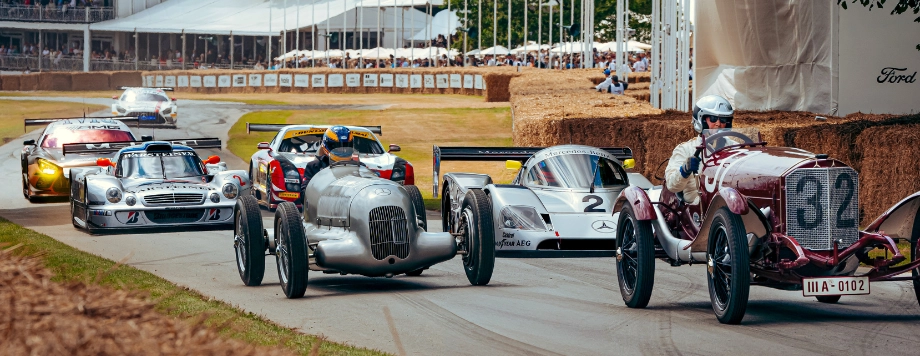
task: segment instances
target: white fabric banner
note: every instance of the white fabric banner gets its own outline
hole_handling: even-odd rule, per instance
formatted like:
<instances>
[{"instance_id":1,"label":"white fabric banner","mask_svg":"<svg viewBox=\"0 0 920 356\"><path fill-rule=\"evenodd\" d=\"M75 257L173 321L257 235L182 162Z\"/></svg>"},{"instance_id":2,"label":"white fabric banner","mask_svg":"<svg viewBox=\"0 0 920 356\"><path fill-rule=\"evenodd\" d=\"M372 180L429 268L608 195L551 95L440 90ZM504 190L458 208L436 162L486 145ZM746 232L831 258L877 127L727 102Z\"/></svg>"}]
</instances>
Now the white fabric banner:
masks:
<instances>
[{"instance_id":1,"label":"white fabric banner","mask_svg":"<svg viewBox=\"0 0 920 356\"><path fill-rule=\"evenodd\" d=\"M235 87L245 87L246 85L246 75L244 74L234 74L233 77L233 82L232 86Z\"/></svg>"},{"instance_id":2,"label":"white fabric banner","mask_svg":"<svg viewBox=\"0 0 920 356\"><path fill-rule=\"evenodd\" d=\"M280 74L279 77L279 86L284 87L291 87L293 79L292 78L292 74Z\"/></svg>"},{"instance_id":3,"label":"white fabric banner","mask_svg":"<svg viewBox=\"0 0 920 356\"><path fill-rule=\"evenodd\" d=\"M380 74L380 86L383 87L393 87L394 85L394 78L393 74Z\"/></svg>"},{"instance_id":4,"label":"white fabric banner","mask_svg":"<svg viewBox=\"0 0 920 356\"><path fill-rule=\"evenodd\" d=\"M297 87L309 87L310 85L310 75L306 74L298 74L294 75L294 86Z\"/></svg>"},{"instance_id":5,"label":"white fabric banner","mask_svg":"<svg viewBox=\"0 0 920 356\"><path fill-rule=\"evenodd\" d=\"M165 76L164 81L164 86L167 87L175 87L176 85L176 77L174 76Z\"/></svg>"},{"instance_id":6,"label":"white fabric banner","mask_svg":"<svg viewBox=\"0 0 920 356\"><path fill-rule=\"evenodd\" d=\"M312 86L315 87L325 87L325 75L321 74L315 74L317 75L312 75Z\"/></svg>"},{"instance_id":7,"label":"white fabric banner","mask_svg":"<svg viewBox=\"0 0 920 356\"><path fill-rule=\"evenodd\" d=\"M189 78L191 87L199 88L202 87L202 77L200 76L190 76Z\"/></svg>"},{"instance_id":8,"label":"white fabric banner","mask_svg":"<svg viewBox=\"0 0 920 356\"><path fill-rule=\"evenodd\" d=\"M180 87L188 87L189 85L189 77L187 76L178 76L177 79L177 86Z\"/></svg>"},{"instance_id":9,"label":"white fabric banner","mask_svg":"<svg viewBox=\"0 0 920 356\"><path fill-rule=\"evenodd\" d=\"M376 87L378 86L377 77L378 79L377 74L364 74L363 79L363 85L366 87Z\"/></svg>"},{"instance_id":10,"label":"white fabric banner","mask_svg":"<svg viewBox=\"0 0 920 356\"><path fill-rule=\"evenodd\" d=\"M262 75L260 74L250 74L249 77L249 86L254 87L261 87L262 85Z\"/></svg>"},{"instance_id":11,"label":"white fabric banner","mask_svg":"<svg viewBox=\"0 0 920 356\"><path fill-rule=\"evenodd\" d=\"M328 77L328 87L342 87L343 85L343 75L341 74L329 74Z\"/></svg>"},{"instance_id":12,"label":"white fabric banner","mask_svg":"<svg viewBox=\"0 0 920 356\"><path fill-rule=\"evenodd\" d=\"M155 85L157 87L163 87L163 77L162 75L158 75L156 76Z\"/></svg>"},{"instance_id":13,"label":"white fabric banner","mask_svg":"<svg viewBox=\"0 0 920 356\"><path fill-rule=\"evenodd\" d=\"M459 74L450 74L450 87L453 88L461 88L461 75Z\"/></svg>"},{"instance_id":14,"label":"white fabric banner","mask_svg":"<svg viewBox=\"0 0 920 356\"><path fill-rule=\"evenodd\" d=\"M356 87L360 86L361 82L361 78L360 74L354 73L350 73L346 74L346 85L349 87Z\"/></svg>"},{"instance_id":15,"label":"white fabric banner","mask_svg":"<svg viewBox=\"0 0 920 356\"><path fill-rule=\"evenodd\" d=\"M264 81L263 84L264 87L276 87L278 84L278 75L276 74L265 74L263 78Z\"/></svg>"},{"instance_id":16,"label":"white fabric banner","mask_svg":"<svg viewBox=\"0 0 920 356\"><path fill-rule=\"evenodd\" d=\"M231 87L231 81L232 83L231 76L229 75L222 75L218 77L218 87Z\"/></svg>"}]
</instances>

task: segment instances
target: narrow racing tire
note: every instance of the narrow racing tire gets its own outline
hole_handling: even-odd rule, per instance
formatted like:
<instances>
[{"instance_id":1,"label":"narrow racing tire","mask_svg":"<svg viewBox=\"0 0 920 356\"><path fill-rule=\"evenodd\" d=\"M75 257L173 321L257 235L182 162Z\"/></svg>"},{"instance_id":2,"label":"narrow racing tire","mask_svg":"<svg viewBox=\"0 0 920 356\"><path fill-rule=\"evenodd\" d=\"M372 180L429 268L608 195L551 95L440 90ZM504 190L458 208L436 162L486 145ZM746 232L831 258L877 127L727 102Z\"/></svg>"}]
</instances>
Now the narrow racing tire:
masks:
<instances>
[{"instance_id":1,"label":"narrow racing tire","mask_svg":"<svg viewBox=\"0 0 920 356\"><path fill-rule=\"evenodd\" d=\"M427 232L428 228L426 210L424 205L424 201L421 193L418 187L414 185L407 185L403 187L405 188L416 211L416 216L418 220L421 227Z\"/></svg>"},{"instance_id":2,"label":"narrow racing tire","mask_svg":"<svg viewBox=\"0 0 920 356\"><path fill-rule=\"evenodd\" d=\"M816 296L816 300L819 302L829 304L833 304L838 303L841 298L840 294L835 296Z\"/></svg>"},{"instance_id":3,"label":"narrow racing tire","mask_svg":"<svg viewBox=\"0 0 920 356\"><path fill-rule=\"evenodd\" d=\"M639 221L636 217L633 206L627 202L623 206L619 216L617 227L617 240L618 254L616 258L617 274L620 291L624 302L629 308L645 308L648 304L653 290L655 269L655 250L651 222L647 221Z\"/></svg>"},{"instance_id":4,"label":"narrow racing tire","mask_svg":"<svg viewBox=\"0 0 920 356\"><path fill-rule=\"evenodd\" d=\"M473 285L485 285L489 283L493 272L495 260L495 239L491 199L480 189L470 189L464 198L461 209L461 215L458 229L462 239L460 248L467 253L462 257L464 269L469 281Z\"/></svg>"},{"instance_id":5,"label":"narrow racing tire","mask_svg":"<svg viewBox=\"0 0 920 356\"><path fill-rule=\"evenodd\" d=\"M739 324L745 315L748 300L750 287L750 271L748 247L745 230L741 217L733 213L726 207L722 207L716 213L711 223L708 241L707 276L712 307L719 322L726 324Z\"/></svg>"},{"instance_id":6,"label":"narrow racing tire","mask_svg":"<svg viewBox=\"0 0 920 356\"><path fill-rule=\"evenodd\" d=\"M917 261L920 256L920 208L918 208L916 215L915 215L910 246L910 261ZM920 266L911 271L913 279L913 286L918 303L920 303Z\"/></svg>"},{"instance_id":7,"label":"narrow racing tire","mask_svg":"<svg viewBox=\"0 0 920 356\"><path fill-rule=\"evenodd\" d=\"M275 214L274 225L278 243L276 251L276 259L281 286L287 298L294 299L302 297L306 291L308 279L308 252L306 239L301 217L295 204L288 202L283 202L278 205Z\"/></svg>"},{"instance_id":8,"label":"narrow racing tire","mask_svg":"<svg viewBox=\"0 0 920 356\"><path fill-rule=\"evenodd\" d=\"M243 195L238 199L234 209L234 247L237 265L242 282L247 286L259 286L263 280L265 267L265 253L267 246L263 233L262 219L258 203L253 196Z\"/></svg>"},{"instance_id":9,"label":"narrow racing tire","mask_svg":"<svg viewBox=\"0 0 920 356\"><path fill-rule=\"evenodd\" d=\"M451 225L451 206L450 201L449 190L446 182L442 190L441 199L441 206L442 228L442 232L453 232Z\"/></svg>"},{"instance_id":10,"label":"narrow racing tire","mask_svg":"<svg viewBox=\"0 0 920 356\"><path fill-rule=\"evenodd\" d=\"M28 200L30 200L28 185L24 173L21 178L22 186L22 193L24 198Z\"/></svg>"},{"instance_id":11,"label":"narrow racing tire","mask_svg":"<svg viewBox=\"0 0 920 356\"><path fill-rule=\"evenodd\" d=\"M425 269L426 268L422 268L408 272L404 273L408 276L418 276L422 275L422 274Z\"/></svg>"}]
</instances>

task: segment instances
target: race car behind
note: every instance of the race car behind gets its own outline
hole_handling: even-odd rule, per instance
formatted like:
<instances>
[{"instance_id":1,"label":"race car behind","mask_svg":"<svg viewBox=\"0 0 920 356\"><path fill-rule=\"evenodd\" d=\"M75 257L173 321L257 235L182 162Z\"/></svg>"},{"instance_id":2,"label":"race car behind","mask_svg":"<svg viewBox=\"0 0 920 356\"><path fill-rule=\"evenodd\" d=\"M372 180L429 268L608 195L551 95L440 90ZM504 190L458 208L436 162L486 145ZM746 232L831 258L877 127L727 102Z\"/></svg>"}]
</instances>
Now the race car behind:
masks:
<instances>
[{"instance_id":1,"label":"race car behind","mask_svg":"<svg viewBox=\"0 0 920 356\"><path fill-rule=\"evenodd\" d=\"M178 108L176 103L176 99L168 97L165 92L174 90L171 88L120 87L123 93L112 97L116 102L112 104L111 112L113 116L137 117L141 125L149 126L176 127L177 123Z\"/></svg>"}]
</instances>

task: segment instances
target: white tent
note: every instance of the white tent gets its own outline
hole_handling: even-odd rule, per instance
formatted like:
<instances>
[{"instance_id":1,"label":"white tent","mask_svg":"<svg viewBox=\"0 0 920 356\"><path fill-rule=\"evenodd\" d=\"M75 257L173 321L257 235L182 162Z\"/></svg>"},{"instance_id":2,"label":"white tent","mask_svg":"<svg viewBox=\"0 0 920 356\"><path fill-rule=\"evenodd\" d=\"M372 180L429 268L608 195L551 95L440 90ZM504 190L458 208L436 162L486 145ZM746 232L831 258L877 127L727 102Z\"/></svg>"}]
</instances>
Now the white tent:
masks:
<instances>
[{"instance_id":1,"label":"white tent","mask_svg":"<svg viewBox=\"0 0 920 356\"><path fill-rule=\"evenodd\" d=\"M426 28L417 32L412 38L417 41L425 41L437 38L438 35L442 35L446 37L449 35L453 35L460 26L460 19L457 14L457 10L453 10L449 13L446 11L440 11L433 17L430 30Z\"/></svg>"},{"instance_id":2,"label":"white tent","mask_svg":"<svg viewBox=\"0 0 920 356\"><path fill-rule=\"evenodd\" d=\"M323 51L316 51L315 56L314 54L313 58L318 59L335 58L339 58L343 57L344 54L342 50L334 49L333 50Z\"/></svg>"},{"instance_id":3,"label":"white tent","mask_svg":"<svg viewBox=\"0 0 920 356\"><path fill-rule=\"evenodd\" d=\"M466 54L468 56L477 55L482 51L479 49L473 49L475 50L468 51Z\"/></svg>"},{"instance_id":4,"label":"white tent","mask_svg":"<svg viewBox=\"0 0 920 356\"><path fill-rule=\"evenodd\" d=\"M530 43L526 46L521 46L511 50L511 53L515 54L519 54L525 52L530 52L546 50L553 48L549 45L543 44L538 45L533 41L529 41Z\"/></svg>"},{"instance_id":5,"label":"white tent","mask_svg":"<svg viewBox=\"0 0 920 356\"><path fill-rule=\"evenodd\" d=\"M651 45L649 45L636 41L631 40L627 42L627 52L644 52L651 49ZM614 41L604 43L595 43L595 49L602 52L609 51L611 52L616 51L616 42Z\"/></svg>"},{"instance_id":6,"label":"white tent","mask_svg":"<svg viewBox=\"0 0 920 356\"><path fill-rule=\"evenodd\" d=\"M275 58L275 60L279 61L283 60L287 61L295 58L301 56L301 51L297 50L293 50L289 52Z\"/></svg>"},{"instance_id":7,"label":"white tent","mask_svg":"<svg viewBox=\"0 0 920 356\"><path fill-rule=\"evenodd\" d=\"M583 42L566 42L556 46L550 51L553 53L579 53L584 52Z\"/></svg>"},{"instance_id":8,"label":"white tent","mask_svg":"<svg viewBox=\"0 0 920 356\"><path fill-rule=\"evenodd\" d=\"M361 56L365 59L389 59L394 52L392 48L387 48L379 47L372 49L366 49L361 51Z\"/></svg>"},{"instance_id":9,"label":"white tent","mask_svg":"<svg viewBox=\"0 0 920 356\"><path fill-rule=\"evenodd\" d=\"M506 47L499 45L498 46L492 47L485 49L478 53L478 55L507 55L511 54L511 51L506 48Z\"/></svg>"}]
</instances>

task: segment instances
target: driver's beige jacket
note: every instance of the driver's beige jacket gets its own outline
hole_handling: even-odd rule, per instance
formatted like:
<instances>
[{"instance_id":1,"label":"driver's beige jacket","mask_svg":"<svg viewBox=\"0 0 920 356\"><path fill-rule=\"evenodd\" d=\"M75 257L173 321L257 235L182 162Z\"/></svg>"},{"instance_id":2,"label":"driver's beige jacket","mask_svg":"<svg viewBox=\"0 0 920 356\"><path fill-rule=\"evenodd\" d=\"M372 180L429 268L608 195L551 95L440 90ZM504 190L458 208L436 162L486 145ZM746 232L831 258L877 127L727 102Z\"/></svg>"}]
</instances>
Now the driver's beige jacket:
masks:
<instances>
[{"instance_id":1,"label":"driver's beige jacket","mask_svg":"<svg viewBox=\"0 0 920 356\"><path fill-rule=\"evenodd\" d=\"M698 175L692 174L687 178L683 177L680 172L680 167L686 162L689 157L693 156L697 148L702 142L700 136L680 144L673 150L672 155L665 171L666 186L669 191L676 193L683 192L684 200L691 205L696 205L700 203L699 187L700 187ZM700 169L702 169L702 160L700 164Z\"/></svg>"}]
</instances>

